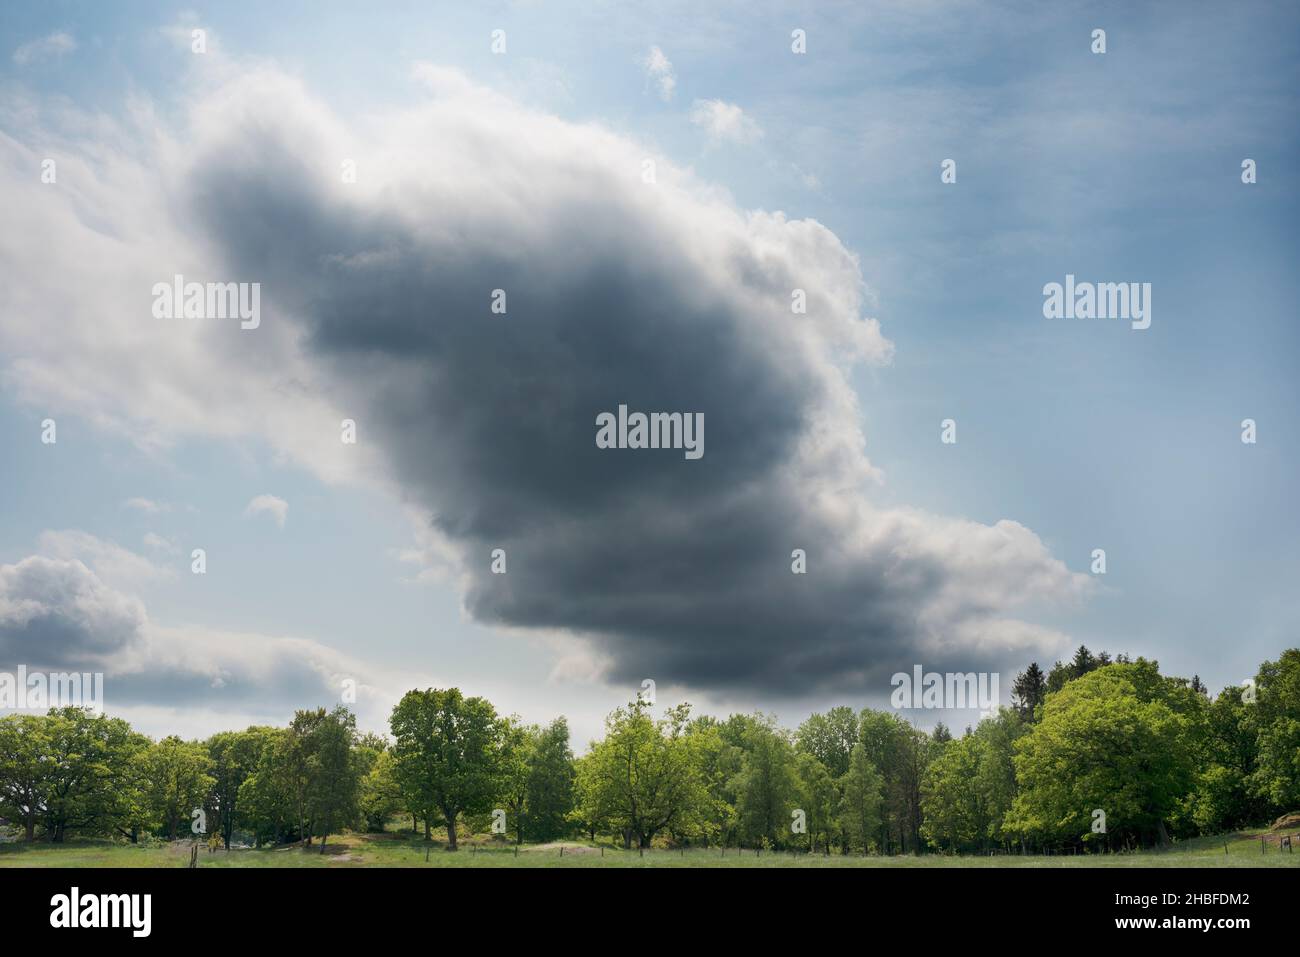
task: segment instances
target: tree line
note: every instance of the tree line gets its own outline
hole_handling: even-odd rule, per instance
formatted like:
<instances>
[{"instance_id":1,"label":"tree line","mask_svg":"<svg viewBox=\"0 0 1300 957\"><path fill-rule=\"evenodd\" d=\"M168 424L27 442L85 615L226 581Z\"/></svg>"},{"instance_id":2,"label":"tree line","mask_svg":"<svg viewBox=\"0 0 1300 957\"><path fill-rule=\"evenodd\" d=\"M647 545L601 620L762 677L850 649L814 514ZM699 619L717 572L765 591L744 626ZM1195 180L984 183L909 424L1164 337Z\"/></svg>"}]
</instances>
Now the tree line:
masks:
<instances>
[{"instance_id":1,"label":"tree line","mask_svg":"<svg viewBox=\"0 0 1300 957\"><path fill-rule=\"evenodd\" d=\"M543 727L498 714L491 702L453 689L410 690L391 712L390 735L360 734L347 708L299 710L287 727L253 727L189 741L171 735L155 742L118 719L72 707L0 718L0 815L26 839L60 843L72 836L113 836L130 842L208 834L215 840L261 846L319 842L348 829L407 828L428 840L437 828L451 850L469 833L520 843L579 837L631 847L722 845L846 853L894 853L1129 849L1260 824L1300 807L1300 648L1263 664L1252 681L1211 696L1200 680L1161 675L1156 661L1095 655L1082 646L1072 659L1044 671L1034 662L1014 680L1012 702L955 737L941 724L927 734L893 712L839 706L811 716L791 732L766 715L694 716L686 703L662 711L636 700L608 715L604 736L575 758L563 716Z\"/></svg>"}]
</instances>

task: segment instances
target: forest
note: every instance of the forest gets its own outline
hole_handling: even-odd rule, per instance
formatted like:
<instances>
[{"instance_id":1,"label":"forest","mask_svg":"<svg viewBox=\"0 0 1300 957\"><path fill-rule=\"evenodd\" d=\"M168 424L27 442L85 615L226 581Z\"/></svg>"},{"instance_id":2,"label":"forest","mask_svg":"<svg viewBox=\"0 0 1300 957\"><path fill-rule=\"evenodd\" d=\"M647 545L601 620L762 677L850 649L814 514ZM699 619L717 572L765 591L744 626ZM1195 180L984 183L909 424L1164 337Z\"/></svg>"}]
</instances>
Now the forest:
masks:
<instances>
[{"instance_id":1,"label":"forest","mask_svg":"<svg viewBox=\"0 0 1300 957\"><path fill-rule=\"evenodd\" d=\"M841 706L811 715L792 731L763 714L696 715L686 702L658 711L639 699L611 712L602 736L576 757L565 718L531 725L455 688L411 690L393 709L387 734L361 733L347 708L300 710L285 727L257 726L214 734L205 740L150 739L121 719L73 707L0 718L0 816L18 840L61 843L78 836L133 843L196 838L236 846L318 845L345 831L412 830L453 850L470 834L515 843L576 839L628 848L717 846L849 854L1118 852L1259 825L1300 808L1300 648L1263 663L1253 679L1211 695L1200 679L1162 675L1155 661L1079 650L1045 671L1033 662L1014 679L1011 703L956 734L942 724L923 732L899 712Z\"/></svg>"}]
</instances>

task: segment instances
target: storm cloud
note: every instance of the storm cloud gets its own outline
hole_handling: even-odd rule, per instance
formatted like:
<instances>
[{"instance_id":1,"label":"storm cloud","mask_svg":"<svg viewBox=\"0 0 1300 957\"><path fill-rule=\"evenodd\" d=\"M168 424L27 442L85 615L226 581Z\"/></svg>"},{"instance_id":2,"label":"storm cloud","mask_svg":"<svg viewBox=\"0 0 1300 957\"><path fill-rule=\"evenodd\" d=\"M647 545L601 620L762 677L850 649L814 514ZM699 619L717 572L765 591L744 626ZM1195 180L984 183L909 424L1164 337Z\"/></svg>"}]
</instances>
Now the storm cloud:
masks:
<instances>
[{"instance_id":1,"label":"storm cloud","mask_svg":"<svg viewBox=\"0 0 1300 957\"><path fill-rule=\"evenodd\" d=\"M109 584L80 558L57 558L38 553L0 567L0 670L11 672L20 664L30 672L103 672L105 698L113 709L142 705L181 707L218 706L282 720L296 707L333 705L339 701L344 681L350 678L362 704L387 703L398 685L379 687L374 676L384 672L358 663L312 640L220 631L192 626L164 626L151 621L142 600ZM126 551L82 534L83 549Z\"/></svg>"},{"instance_id":2,"label":"storm cloud","mask_svg":"<svg viewBox=\"0 0 1300 957\"><path fill-rule=\"evenodd\" d=\"M527 110L451 71L424 64L414 72L427 94L407 111L344 120L292 78L265 68L218 76L192 102L186 128L161 136L150 161L167 197L141 200L151 226L127 272L262 283L261 329L191 327L184 342L144 343L147 352L182 354L181 371L156 370L155 392L181 397L176 416L148 405L150 428L171 432L257 433L326 476L380 480L412 507L426 560L455 576L468 614L486 624L574 636L614 678L784 694L861 688L916 660L963 667L1006 661L1009 651L1055 650L1063 636L1014 617L1017 606L1076 600L1088 586L1014 520L988 525L872 503L881 475L869 460L849 371L858 363L888 364L893 346L866 310L871 300L854 256L821 223L737 208L728 195L627 137ZM633 410L703 413L706 452L694 462L675 450L597 449L595 417L622 404ZM37 395L66 358L34 353L11 375ZM341 465L337 416L357 421L358 461ZM128 419L143 409L116 395L108 404ZM807 574L791 574L793 549L807 552ZM507 574L491 573L491 552L507 554ZM807 314L791 312L794 290L807 294ZM343 157L355 163L355 183L338 174ZM490 310L496 289L505 292L505 314ZM204 384L216 388L215 403L199 401ZM96 379L79 380L90 402Z\"/></svg>"}]
</instances>

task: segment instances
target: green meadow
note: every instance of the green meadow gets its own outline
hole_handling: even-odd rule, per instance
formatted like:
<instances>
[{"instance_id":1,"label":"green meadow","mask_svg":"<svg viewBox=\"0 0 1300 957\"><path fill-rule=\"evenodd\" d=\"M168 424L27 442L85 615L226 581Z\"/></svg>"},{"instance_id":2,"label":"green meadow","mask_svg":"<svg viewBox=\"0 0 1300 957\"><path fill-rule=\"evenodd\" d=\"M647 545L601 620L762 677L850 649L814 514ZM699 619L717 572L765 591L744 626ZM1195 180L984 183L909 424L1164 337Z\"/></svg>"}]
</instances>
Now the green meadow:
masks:
<instances>
[{"instance_id":1,"label":"green meadow","mask_svg":"<svg viewBox=\"0 0 1300 957\"><path fill-rule=\"evenodd\" d=\"M1187 868L1300 867L1300 856L1279 848L1273 834L1262 852L1259 835L1242 833L1180 841L1167 849L1118 854L1012 855L983 856L930 854L917 856L854 855L699 848L680 850L658 847L642 851L568 841L515 847L495 841L463 841L457 852L448 851L444 843L391 832L380 834L350 833L329 839L322 854L319 845L210 851L201 844L196 866L218 868L265 867L574 867L752 867L843 868L1160 867ZM8 842L0 845L0 867L189 867L191 853L189 841L140 845L87 840L64 844Z\"/></svg>"}]
</instances>

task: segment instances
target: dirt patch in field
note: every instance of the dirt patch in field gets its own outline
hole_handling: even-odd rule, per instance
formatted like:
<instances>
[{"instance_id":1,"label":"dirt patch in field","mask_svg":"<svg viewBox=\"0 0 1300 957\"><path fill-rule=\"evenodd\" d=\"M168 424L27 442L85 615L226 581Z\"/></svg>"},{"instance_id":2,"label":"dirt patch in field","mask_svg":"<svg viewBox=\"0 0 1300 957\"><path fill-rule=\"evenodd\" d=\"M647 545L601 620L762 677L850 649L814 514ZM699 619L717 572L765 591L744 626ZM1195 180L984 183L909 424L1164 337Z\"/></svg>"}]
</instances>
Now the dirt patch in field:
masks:
<instances>
[{"instance_id":1,"label":"dirt patch in field","mask_svg":"<svg viewBox=\"0 0 1300 957\"><path fill-rule=\"evenodd\" d=\"M563 847L565 856L573 855L600 855L600 849L585 845L560 841L526 846L522 849L522 853L529 853L546 852L558 854Z\"/></svg>"}]
</instances>

